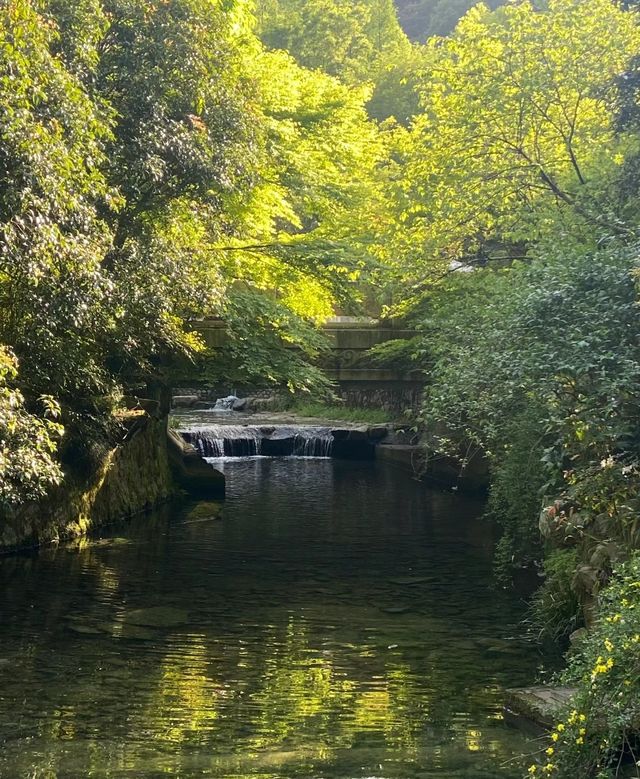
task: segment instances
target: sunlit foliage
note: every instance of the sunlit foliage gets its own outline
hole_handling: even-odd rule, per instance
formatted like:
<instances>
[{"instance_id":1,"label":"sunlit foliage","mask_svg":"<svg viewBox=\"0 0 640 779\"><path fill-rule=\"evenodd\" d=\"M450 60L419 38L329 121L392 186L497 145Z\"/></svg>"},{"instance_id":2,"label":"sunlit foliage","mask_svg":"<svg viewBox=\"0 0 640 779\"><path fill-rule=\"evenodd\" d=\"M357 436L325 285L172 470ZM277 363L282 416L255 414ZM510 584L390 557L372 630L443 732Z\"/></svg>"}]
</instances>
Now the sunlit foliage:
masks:
<instances>
[{"instance_id":1,"label":"sunlit foliage","mask_svg":"<svg viewBox=\"0 0 640 779\"><path fill-rule=\"evenodd\" d=\"M51 398L40 398L40 405L49 417L43 419L28 412L24 407L24 399L14 385L17 375L17 361L6 348L0 346L0 510L6 511L26 500L32 500L42 497L51 486L60 482L61 472L54 458L57 442L62 429L54 420L58 410Z\"/></svg>"},{"instance_id":2,"label":"sunlit foliage","mask_svg":"<svg viewBox=\"0 0 640 779\"><path fill-rule=\"evenodd\" d=\"M201 316L226 316L234 333L234 371L255 379L289 383L291 390L327 384L307 360L318 352L318 338L312 325L332 313L334 300L347 301L368 258L364 217L377 197L373 178L384 149L364 107L370 92L364 87L349 87L326 74L306 70L283 52L266 52L253 31L254 20L249 3L212 0L174 0L160 4L106 0L71 4L48 0L36 6L26 0L12 0L0 10L0 154L2 245L0 256L0 338L15 350L29 401L47 392L60 400L68 437L97 434L101 418L124 392L164 378L176 357L189 358L203 349L191 325ZM300 345L299 353L283 348L288 341Z\"/></svg>"},{"instance_id":3,"label":"sunlit foliage","mask_svg":"<svg viewBox=\"0 0 640 779\"><path fill-rule=\"evenodd\" d=\"M430 37L447 35L453 31L458 21L465 15L468 10L477 4L475 0L395 0L400 23L407 34L412 40L423 42ZM500 0L490 0L484 4L493 9L501 4Z\"/></svg>"},{"instance_id":4,"label":"sunlit foliage","mask_svg":"<svg viewBox=\"0 0 640 779\"><path fill-rule=\"evenodd\" d=\"M454 260L479 261L500 246L506 256L521 255L524 246L562 234L564 240L579 244L592 241L600 229L624 233L612 206L609 187L626 155L635 148L635 140L615 133L612 105L614 79L622 73L640 44L640 35L633 16L607 0L585 3L574 0L552 0L543 12L528 3L513 4L492 13L481 4L468 13L449 39L431 41L421 94L423 109L405 143L403 236L406 252L436 264ZM429 268L415 261L410 268L417 279Z\"/></svg>"}]
</instances>

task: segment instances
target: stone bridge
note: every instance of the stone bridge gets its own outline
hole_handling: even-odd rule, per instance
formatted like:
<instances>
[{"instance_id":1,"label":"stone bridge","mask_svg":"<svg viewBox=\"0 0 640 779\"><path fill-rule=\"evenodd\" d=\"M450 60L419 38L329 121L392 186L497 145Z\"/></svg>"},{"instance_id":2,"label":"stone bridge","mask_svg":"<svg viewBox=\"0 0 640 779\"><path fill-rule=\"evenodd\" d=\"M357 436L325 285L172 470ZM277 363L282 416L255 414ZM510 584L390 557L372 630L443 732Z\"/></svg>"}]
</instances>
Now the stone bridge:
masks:
<instances>
[{"instance_id":1,"label":"stone bridge","mask_svg":"<svg viewBox=\"0 0 640 779\"><path fill-rule=\"evenodd\" d=\"M330 320L323 328L331 343L331 351L322 359L321 366L329 378L337 385L340 396L350 405L379 408L396 411L417 405L425 382L423 375L416 371L404 372L367 364L366 353L371 347L394 339L409 339L416 335L415 331L402 328L392 324L341 317ZM202 335L209 348L214 349L223 347L227 339L226 326L222 320L205 320L197 324L197 329Z\"/></svg>"}]
</instances>

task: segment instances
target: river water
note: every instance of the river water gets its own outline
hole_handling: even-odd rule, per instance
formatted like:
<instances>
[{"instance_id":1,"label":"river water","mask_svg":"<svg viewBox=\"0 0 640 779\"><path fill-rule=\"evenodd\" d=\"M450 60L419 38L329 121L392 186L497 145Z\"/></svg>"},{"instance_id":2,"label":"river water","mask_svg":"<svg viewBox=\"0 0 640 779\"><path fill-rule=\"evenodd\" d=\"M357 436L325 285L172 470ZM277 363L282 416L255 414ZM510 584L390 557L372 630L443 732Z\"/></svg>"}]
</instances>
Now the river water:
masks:
<instances>
[{"instance_id":1,"label":"river water","mask_svg":"<svg viewBox=\"0 0 640 779\"><path fill-rule=\"evenodd\" d=\"M493 587L491 577L492 531L476 502L430 490L399 470L381 464L315 459L261 459L225 460L228 494L222 519L205 503L168 508L114 530L110 535L37 554L0 559L0 777L8 779L164 778L221 777L228 779L514 779L522 773L512 758L533 749L502 717L503 688L533 683L543 661L537 648L523 633L523 605L515 595Z\"/></svg>"}]
</instances>

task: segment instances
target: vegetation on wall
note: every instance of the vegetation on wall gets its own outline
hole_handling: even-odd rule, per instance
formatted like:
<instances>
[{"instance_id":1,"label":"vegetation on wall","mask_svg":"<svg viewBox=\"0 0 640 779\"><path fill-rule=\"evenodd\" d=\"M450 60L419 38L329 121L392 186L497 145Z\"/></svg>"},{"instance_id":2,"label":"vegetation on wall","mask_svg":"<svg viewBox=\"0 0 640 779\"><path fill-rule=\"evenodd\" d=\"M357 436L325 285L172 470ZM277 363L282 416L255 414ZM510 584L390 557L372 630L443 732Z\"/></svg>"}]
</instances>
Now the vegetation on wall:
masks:
<instances>
[{"instance_id":1,"label":"vegetation on wall","mask_svg":"<svg viewBox=\"0 0 640 779\"><path fill-rule=\"evenodd\" d=\"M539 759L529 767L528 776L577 777L595 777L602 779L620 776L623 755L633 757L635 763L638 721L640 716L640 700L638 696L638 677L640 673L640 611L638 607L638 591L640 587L640 558L637 553L625 564L617 567L611 583L601 600L595 624L589 635L582 639L581 646L564 675L564 682L578 686L578 692L551 732Z\"/></svg>"}]
</instances>

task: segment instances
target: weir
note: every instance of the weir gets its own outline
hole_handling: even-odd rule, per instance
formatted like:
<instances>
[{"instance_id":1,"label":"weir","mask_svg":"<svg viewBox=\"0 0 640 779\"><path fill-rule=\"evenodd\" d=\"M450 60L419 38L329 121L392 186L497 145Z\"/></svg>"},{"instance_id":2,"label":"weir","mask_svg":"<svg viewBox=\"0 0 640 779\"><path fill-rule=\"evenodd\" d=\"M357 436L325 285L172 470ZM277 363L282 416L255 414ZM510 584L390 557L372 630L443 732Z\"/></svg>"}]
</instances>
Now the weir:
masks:
<instances>
[{"instance_id":1,"label":"weir","mask_svg":"<svg viewBox=\"0 0 640 779\"><path fill-rule=\"evenodd\" d=\"M334 435L331 428L315 426L240 426L219 424L200 429L181 431L182 437L189 443L196 447L202 456L209 458L259 456L331 457L334 449Z\"/></svg>"}]
</instances>

